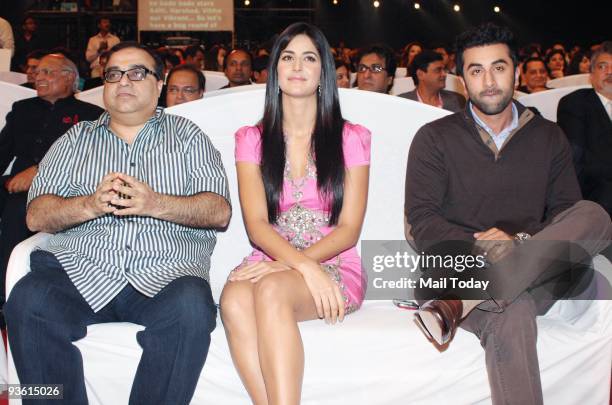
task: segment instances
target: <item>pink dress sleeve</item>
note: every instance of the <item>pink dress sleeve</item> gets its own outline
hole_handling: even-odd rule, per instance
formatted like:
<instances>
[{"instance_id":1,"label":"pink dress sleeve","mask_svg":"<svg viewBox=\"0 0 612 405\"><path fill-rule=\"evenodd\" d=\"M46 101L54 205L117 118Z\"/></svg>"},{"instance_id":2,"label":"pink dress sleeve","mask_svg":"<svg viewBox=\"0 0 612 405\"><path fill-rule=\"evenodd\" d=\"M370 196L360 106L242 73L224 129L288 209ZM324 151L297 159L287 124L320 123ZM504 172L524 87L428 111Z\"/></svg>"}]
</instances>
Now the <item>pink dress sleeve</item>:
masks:
<instances>
[{"instance_id":1,"label":"pink dress sleeve","mask_svg":"<svg viewBox=\"0 0 612 405\"><path fill-rule=\"evenodd\" d=\"M370 165L371 134L369 130L362 126L346 122L343 131L343 146L345 165L348 168L355 166Z\"/></svg>"},{"instance_id":2,"label":"pink dress sleeve","mask_svg":"<svg viewBox=\"0 0 612 405\"><path fill-rule=\"evenodd\" d=\"M245 126L238 130L235 135L235 158L236 162L248 162L260 164L261 158L261 136L259 128L256 126Z\"/></svg>"}]
</instances>

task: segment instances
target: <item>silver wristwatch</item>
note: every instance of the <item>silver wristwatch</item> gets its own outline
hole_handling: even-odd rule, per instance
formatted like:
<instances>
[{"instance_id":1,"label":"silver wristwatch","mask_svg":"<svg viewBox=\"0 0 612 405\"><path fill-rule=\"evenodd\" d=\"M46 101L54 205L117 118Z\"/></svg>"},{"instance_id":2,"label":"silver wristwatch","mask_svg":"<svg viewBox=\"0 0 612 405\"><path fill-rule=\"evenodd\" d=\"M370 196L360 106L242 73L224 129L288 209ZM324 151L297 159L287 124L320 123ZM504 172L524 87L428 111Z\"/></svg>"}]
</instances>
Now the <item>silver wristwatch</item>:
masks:
<instances>
[{"instance_id":1,"label":"silver wristwatch","mask_svg":"<svg viewBox=\"0 0 612 405\"><path fill-rule=\"evenodd\" d=\"M527 240L531 238L531 235L525 232L519 232L514 235L514 239L517 243L521 244L523 243Z\"/></svg>"}]
</instances>

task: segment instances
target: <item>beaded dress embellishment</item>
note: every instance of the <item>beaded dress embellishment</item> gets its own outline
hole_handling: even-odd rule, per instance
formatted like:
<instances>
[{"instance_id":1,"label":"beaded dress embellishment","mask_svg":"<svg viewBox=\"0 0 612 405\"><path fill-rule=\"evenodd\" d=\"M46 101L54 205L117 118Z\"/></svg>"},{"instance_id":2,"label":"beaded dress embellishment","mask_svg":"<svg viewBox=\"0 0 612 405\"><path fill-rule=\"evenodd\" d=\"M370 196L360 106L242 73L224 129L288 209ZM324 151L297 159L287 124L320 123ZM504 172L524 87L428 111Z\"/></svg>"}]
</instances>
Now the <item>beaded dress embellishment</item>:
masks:
<instances>
[{"instance_id":1,"label":"beaded dress embellishment","mask_svg":"<svg viewBox=\"0 0 612 405\"><path fill-rule=\"evenodd\" d=\"M293 206L287 210L279 214L275 227L281 236L291 243L292 246L301 251L307 248L322 239L324 236L320 229L329 225L329 214L323 211L307 208L300 204L303 196L303 188L307 181L311 179L316 180L316 166L311 155L309 154L306 167L306 174L301 179L293 179L291 176L289 162L285 162L284 177L291 186L291 192L295 202ZM348 296L339 270L340 262L339 256L334 263L320 264L323 269L339 287L345 303L345 313L353 312L357 308L349 302Z\"/></svg>"}]
</instances>

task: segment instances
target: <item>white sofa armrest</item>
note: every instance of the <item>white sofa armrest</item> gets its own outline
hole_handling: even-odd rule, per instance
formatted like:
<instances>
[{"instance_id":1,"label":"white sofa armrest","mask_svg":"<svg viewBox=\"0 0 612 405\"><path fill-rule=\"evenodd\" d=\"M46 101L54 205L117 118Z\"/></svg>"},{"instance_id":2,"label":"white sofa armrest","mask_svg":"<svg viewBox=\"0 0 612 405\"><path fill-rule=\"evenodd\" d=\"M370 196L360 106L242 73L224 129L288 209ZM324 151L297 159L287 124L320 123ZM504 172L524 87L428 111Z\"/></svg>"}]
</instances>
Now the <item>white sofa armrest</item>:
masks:
<instances>
[{"instance_id":1,"label":"white sofa armrest","mask_svg":"<svg viewBox=\"0 0 612 405\"><path fill-rule=\"evenodd\" d=\"M41 232L34 235L20 243L13 250L8 263L6 278L6 298L7 300L12 289L17 282L30 271L30 253L37 248L46 248L50 234Z\"/></svg>"}]
</instances>

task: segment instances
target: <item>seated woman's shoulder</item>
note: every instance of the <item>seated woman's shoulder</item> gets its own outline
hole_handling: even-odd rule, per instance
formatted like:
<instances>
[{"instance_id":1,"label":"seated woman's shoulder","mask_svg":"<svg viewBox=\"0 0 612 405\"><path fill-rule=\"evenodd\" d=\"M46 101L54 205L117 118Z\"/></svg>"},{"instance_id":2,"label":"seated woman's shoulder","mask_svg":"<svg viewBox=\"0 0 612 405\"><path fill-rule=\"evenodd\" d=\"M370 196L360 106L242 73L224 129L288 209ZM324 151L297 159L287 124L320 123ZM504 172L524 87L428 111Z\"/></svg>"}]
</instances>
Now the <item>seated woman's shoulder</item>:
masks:
<instances>
[{"instance_id":1,"label":"seated woman's shoulder","mask_svg":"<svg viewBox=\"0 0 612 405\"><path fill-rule=\"evenodd\" d=\"M362 124L353 123L347 120L344 125L343 132L345 137L350 135L361 137L369 137L371 134L369 129L361 125Z\"/></svg>"}]
</instances>

